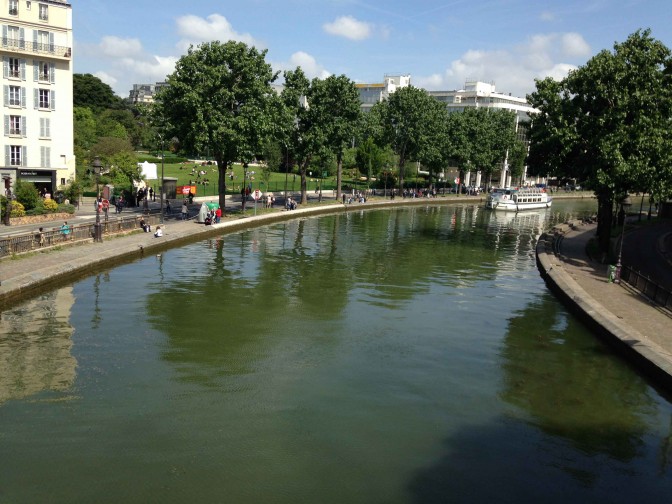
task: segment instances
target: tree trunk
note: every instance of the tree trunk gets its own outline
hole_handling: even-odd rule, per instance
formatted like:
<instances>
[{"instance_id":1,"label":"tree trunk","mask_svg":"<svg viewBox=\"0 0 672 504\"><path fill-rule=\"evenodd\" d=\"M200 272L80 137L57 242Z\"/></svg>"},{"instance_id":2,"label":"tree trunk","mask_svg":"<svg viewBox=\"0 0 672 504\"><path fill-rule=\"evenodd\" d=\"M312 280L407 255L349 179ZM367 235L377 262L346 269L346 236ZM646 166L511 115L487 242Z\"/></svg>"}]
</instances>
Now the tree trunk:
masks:
<instances>
[{"instance_id":1,"label":"tree trunk","mask_svg":"<svg viewBox=\"0 0 672 504\"><path fill-rule=\"evenodd\" d=\"M599 249L604 258L608 255L610 247L613 212L613 196L610 194L602 193L598 193L598 219L597 232Z\"/></svg>"},{"instance_id":2,"label":"tree trunk","mask_svg":"<svg viewBox=\"0 0 672 504\"><path fill-rule=\"evenodd\" d=\"M337 181L336 183L337 187L336 200L339 201L341 200L342 187L342 153L337 154Z\"/></svg>"},{"instance_id":3,"label":"tree trunk","mask_svg":"<svg viewBox=\"0 0 672 504\"><path fill-rule=\"evenodd\" d=\"M300 171L300 178L301 200L301 204L307 204L308 201L307 196L307 181L306 177L307 167L307 162L301 166Z\"/></svg>"},{"instance_id":4,"label":"tree trunk","mask_svg":"<svg viewBox=\"0 0 672 504\"><path fill-rule=\"evenodd\" d=\"M399 161L399 165L398 169L399 173L399 187L400 195L403 195L404 185L404 170L405 160L404 156L400 156Z\"/></svg>"}]
</instances>

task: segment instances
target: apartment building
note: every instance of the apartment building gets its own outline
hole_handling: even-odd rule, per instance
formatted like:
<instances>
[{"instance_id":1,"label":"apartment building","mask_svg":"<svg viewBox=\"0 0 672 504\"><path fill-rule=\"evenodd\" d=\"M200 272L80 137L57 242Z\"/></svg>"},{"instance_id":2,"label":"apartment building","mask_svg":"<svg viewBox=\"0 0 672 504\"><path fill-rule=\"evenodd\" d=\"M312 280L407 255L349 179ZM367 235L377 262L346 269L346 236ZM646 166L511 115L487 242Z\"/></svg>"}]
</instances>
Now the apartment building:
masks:
<instances>
[{"instance_id":1,"label":"apartment building","mask_svg":"<svg viewBox=\"0 0 672 504\"><path fill-rule=\"evenodd\" d=\"M75 161L73 143L73 105L72 6L65 0L0 0L0 23L2 31L0 54L2 58L3 126L2 145L0 149L4 154L0 175L12 190L16 180L32 181L39 190L52 194L62 185L75 178Z\"/></svg>"}]
</instances>

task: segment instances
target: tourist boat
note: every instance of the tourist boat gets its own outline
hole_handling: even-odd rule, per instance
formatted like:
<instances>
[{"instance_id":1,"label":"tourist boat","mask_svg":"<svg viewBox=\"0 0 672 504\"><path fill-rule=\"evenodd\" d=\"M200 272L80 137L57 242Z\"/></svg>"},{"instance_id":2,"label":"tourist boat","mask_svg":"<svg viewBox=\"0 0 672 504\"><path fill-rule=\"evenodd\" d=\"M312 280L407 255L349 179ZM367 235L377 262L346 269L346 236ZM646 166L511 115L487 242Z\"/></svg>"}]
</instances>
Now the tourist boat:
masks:
<instances>
[{"instance_id":1,"label":"tourist boat","mask_svg":"<svg viewBox=\"0 0 672 504\"><path fill-rule=\"evenodd\" d=\"M511 211L515 212L524 210L548 208L551 206L552 198L543 188L529 187L524 188L494 188L488 195L486 201L486 208L497 210Z\"/></svg>"}]
</instances>

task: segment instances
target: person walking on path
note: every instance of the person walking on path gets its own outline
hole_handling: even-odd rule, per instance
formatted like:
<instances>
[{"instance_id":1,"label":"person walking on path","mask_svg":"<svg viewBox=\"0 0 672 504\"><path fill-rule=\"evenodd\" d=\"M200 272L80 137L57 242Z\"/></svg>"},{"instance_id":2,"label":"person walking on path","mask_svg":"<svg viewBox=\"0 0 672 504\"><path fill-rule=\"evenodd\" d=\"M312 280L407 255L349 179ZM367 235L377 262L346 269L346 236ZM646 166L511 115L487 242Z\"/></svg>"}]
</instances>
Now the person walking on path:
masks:
<instances>
[{"instance_id":1,"label":"person walking on path","mask_svg":"<svg viewBox=\"0 0 672 504\"><path fill-rule=\"evenodd\" d=\"M70 228L68 224L66 220L62 226L61 226L60 230L64 240L69 240Z\"/></svg>"},{"instance_id":2,"label":"person walking on path","mask_svg":"<svg viewBox=\"0 0 672 504\"><path fill-rule=\"evenodd\" d=\"M182 220L184 220L188 219L188 214L189 212L186 199L182 201L183 202L181 210L181 216Z\"/></svg>"}]
</instances>

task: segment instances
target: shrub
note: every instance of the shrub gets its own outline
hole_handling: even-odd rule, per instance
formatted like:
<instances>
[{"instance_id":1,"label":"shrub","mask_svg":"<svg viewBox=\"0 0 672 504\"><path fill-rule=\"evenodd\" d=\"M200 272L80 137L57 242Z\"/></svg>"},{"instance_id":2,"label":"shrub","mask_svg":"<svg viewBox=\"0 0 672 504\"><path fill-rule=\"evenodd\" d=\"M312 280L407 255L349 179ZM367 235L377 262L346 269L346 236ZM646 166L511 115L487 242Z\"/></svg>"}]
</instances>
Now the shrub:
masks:
<instances>
[{"instance_id":1,"label":"shrub","mask_svg":"<svg viewBox=\"0 0 672 504\"><path fill-rule=\"evenodd\" d=\"M43 207L45 212L50 213L54 213L58 210L59 204L53 199L48 199L43 201Z\"/></svg>"},{"instance_id":2,"label":"shrub","mask_svg":"<svg viewBox=\"0 0 672 504\"><path fill-rule=\"evenodd\" d=\"M11 212L10 216L13 217L21 217L25 216L26 213L24 205L18 201L13 201L11 205Z\"/></svg>"},{"instance_id":3,"label":"shrub","mask_svg":"<svg viewBox=\"0 0 672 504\"><path fill-rule=\"evenodd\" d=\"M25 182L21 180L16 180L15 189L16 200L22 204L26 209L32 209L38 207L41 200L38 190L32 182Z\"/></svg>"},{"instance_id":4,"label":"shrub","mask_svg":"<svg viewBox=\"0 0 672 504\"><path fill-rule=\"evenodd\" d=\"M62 212L72 214L76 213L75 212L75 206L71 204L59 204L58 207L58 212Z\"/></svg>"}]
</instances>

